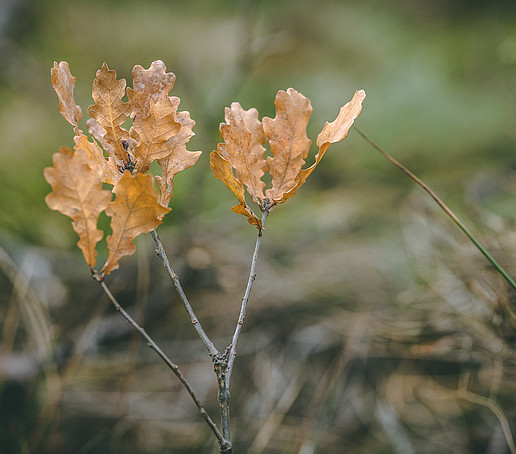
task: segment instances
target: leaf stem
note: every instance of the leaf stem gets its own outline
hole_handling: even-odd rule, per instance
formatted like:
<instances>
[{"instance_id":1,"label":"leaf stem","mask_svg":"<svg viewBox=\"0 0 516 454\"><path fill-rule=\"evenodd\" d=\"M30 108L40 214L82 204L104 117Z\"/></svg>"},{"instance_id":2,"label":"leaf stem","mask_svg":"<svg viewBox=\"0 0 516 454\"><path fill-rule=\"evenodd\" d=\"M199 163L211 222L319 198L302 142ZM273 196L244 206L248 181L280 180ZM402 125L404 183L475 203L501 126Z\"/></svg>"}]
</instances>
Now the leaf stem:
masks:
<instances>
[{"instance_id":1,"label":"leaf stem","mask_svg":"<svg viewBox=\"0 0 516 454\"><path fill-rule=\"evenodd\" d=\"M265 221L269 213L270 205L266 205L262 211L262 219L261 217L262 226L258 234L252 259L251 266L246 289L242 300L240 312L231 344L228 348L228 360L226 384L227 391L229 390L229 386L234 363L235 358L237 353L236 349L238 341L243 325L246 314L246 309L253 283L256 278L256 269L257 259L260 247Z\"/></svg>"},{"instance_id":2,"label":"leaf stem","mask_svg":"<svg viewBox=\"0 0 516 454\"><path fill-rule=\"evenodd\" d=\"M223 436L218 428L200 402L193 389L176 364L170 360L166 354L161 349L150 336L129 314L119 303L113 295L103 280L95 273L93 273L93 278L98 281L100 285L116 309L142 336L147 342L149 347L157 353L158 355L173 372L185 388L197 407L200 413L217 439L221 447L225 446L229 443Z\"/></svg>"},{"instance_id":3,"label":"leaf stem","mask_svg":"<svg viewBox=\"0 0 516 454\"><path fill-rule=\"evenodd\" d=\"M417 184L428 193L441 208L462 231L476 247L490 262L511 287L516 290L516 284L503 268L480 243L467 228L451 210L436 194L433 190L414 174L394 158L382 149L359 129L355 126L353 126L354 130L367 142L393 164L407 175Z\"/></svg>"},{"instance_id":4,"label":"leaf stem","mask_svg":"<svg viewBox=\"0 0 516 454\"><path fill-rule=\"evenodd\" d=\"M172 268L170 262L156 230L151 231L151 235L157 245L156 252L162 261L164 266L178 293L189 316L192 324L209 353L212 359L220 355L219 351L217 349L205 332L186 296L179 280L179 278Z\"/></svg>"}]
</instances>

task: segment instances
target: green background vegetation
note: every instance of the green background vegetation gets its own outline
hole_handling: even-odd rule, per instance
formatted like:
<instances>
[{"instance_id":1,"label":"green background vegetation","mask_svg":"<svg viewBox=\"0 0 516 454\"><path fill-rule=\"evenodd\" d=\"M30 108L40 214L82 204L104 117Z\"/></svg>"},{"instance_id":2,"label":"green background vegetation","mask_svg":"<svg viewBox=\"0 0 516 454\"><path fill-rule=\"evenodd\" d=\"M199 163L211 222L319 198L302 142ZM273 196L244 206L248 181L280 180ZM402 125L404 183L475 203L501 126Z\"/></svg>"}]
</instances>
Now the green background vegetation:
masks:
<instances>
[{"instance_id":1,"label":"green background vegetation","mask_svg":"<svg viewBox=\"0 0 516 454\"><path fill-rule=\"evenodd\" d=\"M0 306L0 392L0 452L161 453L212 452L213 441L178 384L114 314L82 262L69 220L46 207L43 197L50 191L42 172L60 146L73 146L71 127L59 116L56 96L49 82L52 62L67 60L76 79L76 100L86 114L95 72L104 61L131 85L131 67L161 59L177 77L173 93L197 123L189 150L204 150L198 164L177 177L171 212L160 229L171 257L211 335L221 347L228 343L245 283L255 232L243 219L231 213L232 195L209 171L209 153L216 145L224 107L235 101L273 117L275 92L292 86L312 100L313 112L308 133L313 142L325 121L332 121L357 88L366 89L367 98L357 123L360 129L426 181L465 221L512 276L516 276L515 208L516 178L516 8L513 1L197 1L108 1L20 0L0 4ZM498 401L509 425L516 415L513 323L506 311L515 296L422 191L351 131L347 140L333 146L298 195L270 214L233 385L233 422L237 452L502 453L507 449L501 423L492 410L462 391L468 378L470 391ZM215 412L214 375L146 238L134 258L125 259L109 283L124 305L145 320L147 329L184 368L208 406Z\"/></svg>"}]
</instances>

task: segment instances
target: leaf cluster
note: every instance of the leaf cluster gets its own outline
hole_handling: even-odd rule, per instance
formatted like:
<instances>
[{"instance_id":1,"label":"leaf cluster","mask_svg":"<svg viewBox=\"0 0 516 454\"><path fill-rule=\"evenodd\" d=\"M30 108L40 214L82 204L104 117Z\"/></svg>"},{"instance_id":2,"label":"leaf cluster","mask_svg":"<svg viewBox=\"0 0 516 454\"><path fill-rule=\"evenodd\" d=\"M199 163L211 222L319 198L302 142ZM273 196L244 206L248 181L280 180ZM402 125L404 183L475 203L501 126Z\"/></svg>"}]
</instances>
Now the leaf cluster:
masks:
<instances>
[{"instance_id":1,"label":"leaf cluster","mask_svg":"<svg viewBox=\"0 0 516 454\"><path fill-rule=\"evenodd\" d=\"M261 221L247 204L245 198L245 187L250 197L260 208L263 212L295 195L298 190L318 164L331 144L344 139L353 123L360 113L366 95L364 90L357 90L349 103L342 107L337 118L331 123L326 122L316 141L319 150L312 165L307 168L303 168L312 143L305 133L312 110L310 100L294 89L290 88L286 91L278 90L275 101L276 117L272 118L264 117L260 122L257 109L244 110L238 102L232 103L230 108L225 108L225 123L220 124L220 132L224 142L219 144L210 156L211 167L215 176L222 181L235 195L240 203L231 209L236 213L247 216L249 222L261 230ZM265 190L265 183L262 179L267 171L271 178L271 187ZM266 157L265 143L269 142L271 155Z\"/></svg>"},{"instance_id":2,"label":"leaf cluster","mask_svg":"<svg viewBox=\"0 0 516 454\"><path fill-rule=\"evenodd\" d=\"M53 167L46 168L44 174L53 191L45 199L50 208L57 210L71 218L73 227L79 236L78 245L95 276L96 246L104 234L96 227L100 213L105 212L111 219L112 234L107 237L108 257L100 273L100 279L119 267L119 259L135 252L134 238L140 234L152 231L163 221L173 194L173 178L179 172L194 165L202 152L189 152L185 147L193 135L194 122L187 111L178 112L180 98L168 95L175 83L175 74L166 72L165 63L159 60L153 62L147 70L137 64L133 69L133 88L126 88L126 80L116 78L116 73L104 63L96 75L92 89L93 104L86 109L90 117L86 123L92 140L78 127L83 111L75 103L73 94L76 78L72 76L67 62L54 63L51 73L51 81L59 99L59 112L74 127L74 150L64 147L53 156ZM244 110L237 101L225 110L225 122L219 126L223 141L210 156L210 164L215 177L221 180L237 196L238 202L231 210L246 217L262 233L262 221L247 204L245 191L265 215L274 206L293 196L319 163L330 145L345 138L354 121L360 113L366 93L358 89L351 100L342 107L336 119L330 123L326 122L316 141L318 152L312 165L304 169L312 141L305 135L312 109L310 100L294 89L278 91L275 101L276 117L259 119L257 109ZM148 173L154 160L160 165L161 175L154 176ZM271 184L267 189L262 177L269 172ZM128 130L123 127L128 121L133 124ZM268 141L270 148L269 156L265 147ZM107 183L112 190L105 189Z\"/></svg>"},{"instance_id":3,"label":"leaf cluster","mask_svg":"<svg viewBox=\"0 0 516 454\"><path fill-rule=\"evenodd\" d=\"M96 226L102 210L110 217L112 234L107 237L108 257L101 271L101 278L118 268L120 258L135 252L133 241L139 234L154 230L170 210L168 206L173 195L173 178L179 172L194 165L202 152L187 152L186 145L194 133L192 129L195 123L188 112L178 112L180 98L167 96L175 83L175 74L166 72L164 62L157 60L146 70L137 64L133 69L133 88L127 88L125 79L117 80L115 71L110 70L105 62L97 72L92 89L94 104L87 109L90 118L87 125L92 141L78 128L83 112L75 103L73 94L76 78L72 76L67 62L54 63L51 73L51 81L59 99L59 112L74 127L74 151L64 146L53 157L53 166L43 172L53 191L45 198L48 206L72 218L72 226L79 236L78 245L93 273L96 262L96 245L104 235ZM155 177L148 173L153 161L157 161L161 169L161 175ZM128 119L133 123L128 131L123 126ZM106 183L111 186L111 190L105 189ZM127 94L128 103L123 100Z\"/></svg>"}]
</instances>

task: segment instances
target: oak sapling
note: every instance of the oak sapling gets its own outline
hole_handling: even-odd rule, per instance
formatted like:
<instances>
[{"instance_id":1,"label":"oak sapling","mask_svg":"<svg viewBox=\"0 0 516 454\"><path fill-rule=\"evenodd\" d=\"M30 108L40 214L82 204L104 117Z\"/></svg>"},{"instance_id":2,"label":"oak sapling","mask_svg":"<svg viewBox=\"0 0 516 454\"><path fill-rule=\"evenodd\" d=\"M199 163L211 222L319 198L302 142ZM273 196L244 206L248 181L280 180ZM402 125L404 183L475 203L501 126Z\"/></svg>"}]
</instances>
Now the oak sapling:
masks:
<instances>
[{"instance_id":1,"label":"oak sapling","mask_svg":"<svg viewBox=\"0 0 516 454\"><path fill-rule=\"evenodd\" d=\"M117 80L115 71L110 70L105 62L97 72L92 91L94 102L87 110L91 118L86 122L92 141L78 128L83 112L75 103L73 94L76 78L71 75L67 62L55 63L51 71L51 80L59 99L59 112L73 126L75 149L63 147L53 158L54 166L45 169L44 174L53 191L45 198L49 207L72 218L72 225L79 237L78 245L92 274L121 315L136 329L184 385L218 442L221 453L232 453L229 404L229 387L238 343L252 286L256 276L256 265L265 221L271 209L294 195L318 164L331 144L344 139L361 110L366 95L363 90L357 90L351 101L342 107L338 116L333 122L325 124L317 139L318 152L312 165L303 169L312 143L306 136L306 129L312 110L310 101L294 89L278 91L275 102L277 116L260 120L256 109L244 110L238 102L225 109L225 122L219 126L223 141L210 156L210 163L214 176L222 181L237 197L238 203L231 210L247 217L248 222L257 228L258 233L246 288L231 343L221 351L217 349L204 330L187 297L162 245L157 229L168 212L173 192L173 178L179 172L193 166L198 161L201 151L191 152L186 149L195 125L188 112L178 112L180 98L168 95L175 83L175 74L166 72L165 64L158 59L147 70L138 65L133 68L133 88L126 88L125 79ZM106 276L118 268L121 258L135 253L134 238L143 233L150 233L156 244L156 251L181 299L193 326L212 359L219 389L218 395L221 423L220 430L202 405L179 368L121 306L109 289L105 281ZM98 216L104 211L111 220L111 235L106 238L108 258L99 272L96 267L96 246L104 235L97 227ZM246 201L245 191L262 212L258 217ZM149 173L154 160L161 166L161 176ZM272 187L266 188L262 178L266 172L270 173ZM122 126L129 119L133 123L128 131ZM272 155L265 158L267 141Z\"/></svg>"}]
</instances>

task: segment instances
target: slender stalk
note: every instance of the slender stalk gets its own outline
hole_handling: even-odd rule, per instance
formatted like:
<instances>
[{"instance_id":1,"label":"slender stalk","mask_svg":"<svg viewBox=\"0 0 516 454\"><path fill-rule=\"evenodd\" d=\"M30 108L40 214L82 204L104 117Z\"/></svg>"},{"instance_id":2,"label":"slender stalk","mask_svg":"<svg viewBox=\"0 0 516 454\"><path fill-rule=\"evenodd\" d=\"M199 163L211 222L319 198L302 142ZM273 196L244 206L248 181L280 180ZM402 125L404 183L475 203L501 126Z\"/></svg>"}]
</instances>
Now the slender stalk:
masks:
<instances>
[{"instance_id":1,"label":"slender stalk","mask_svg":"<svg viewBox=\"0 0 516 454\"><path fill-rule=\"evenodd\" d=\"M229 406L230 400L230 395L227 384L227 371L228 363L226 354L222 354L219 358L214 359L213 363L218 385L218 398L221 422L223 438L229 441L231 440L230 427L230 410ZM221 448L221 453L231 453L231 445L230 450L222 451Z\"/></svg>"},{"instance_id":2,"label":"slender stalk","mask_svg":"<svg viewBox=\"0 0 516 454\"><path fill-rule=\"evenodd\" d=\"M243 325L246 314L246 309L253 283L256 278L256 267L257 259L261 243L262 235L265 221L269 213L269 208L267 205L262 213L262 229L260 229L258 234L252 259L250 272L245 293L242 299L240 312L231 344L228 348L227 355L228 353L228 360L226 384L227 391L229 390L229 386L234 363L235 358L237 353L236 349L238 341Z\"/></svg>"},{"instance_id":3,"label":"slender stalk","mask_svg":"<svg viewBox=\"0 0 516 454\"><path fill-rule=\"evenodd\" d=\"M157 353L158 355L172 371L183 385L191 397L198 409L200 413L216 437L221 447L227 445L227 441L222 435L218 428L200 402L193 389L176 364L170 360L150 336L127 312L118 302L109 289L103 280L102 280L95 274L92 276L97 280L108 297L116 309L142 336L147 342L149 347Z\"/></svg>"},{"instance_id":4,"label":"slender stalk","mask_svg":"<svg viewBox=\"0 0 516 454\"><path fill-rule=\"evenodd\" d=\"M212 359L220 355L220 353L204 331L190 304L182 287L177 274L172 269L170 262L159 237L157 230L152 230L151 235L157 245L156 252L161 259L167 272L175 287L191 320L193 326L209 353Z\"/></svg>"},{"instance_id":5,"label":"slender stalk","mask_svg":"<svg viewBox=\"0 0 516 454\"><path fill-rule=\"evenodd\" d=\"M512 288L516 290L516 283L507 273L502 267L489 253L443 201L419 178L394 158L382 149L368 137L359 129L355 126L353 126L356 132L367 142L381 154L392 163L407 175L430 195L441 208L462 231L476 247L490 262Z\"/></svg>"}]
</instances>

